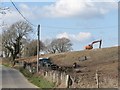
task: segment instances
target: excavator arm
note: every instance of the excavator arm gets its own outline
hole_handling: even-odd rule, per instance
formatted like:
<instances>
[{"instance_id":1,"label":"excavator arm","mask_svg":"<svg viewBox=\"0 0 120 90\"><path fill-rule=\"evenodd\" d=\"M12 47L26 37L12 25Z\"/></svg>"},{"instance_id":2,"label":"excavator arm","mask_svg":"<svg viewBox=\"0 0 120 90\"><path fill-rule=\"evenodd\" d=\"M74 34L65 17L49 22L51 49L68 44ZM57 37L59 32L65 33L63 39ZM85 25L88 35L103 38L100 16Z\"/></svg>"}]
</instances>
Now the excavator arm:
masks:
<instances>
[{"instance_id":1,"label":"excavator arm","mask_svg":"<svg viewBox=\"0 0 120 90\"><path fill-rule=\"evenodd\" d=\"M98 41L91 42L93 43L90 45L94 46L92 45L99 42L99 48L101 48L102 42L102 40L98 40Z\"/></svg>"}]
</instances>

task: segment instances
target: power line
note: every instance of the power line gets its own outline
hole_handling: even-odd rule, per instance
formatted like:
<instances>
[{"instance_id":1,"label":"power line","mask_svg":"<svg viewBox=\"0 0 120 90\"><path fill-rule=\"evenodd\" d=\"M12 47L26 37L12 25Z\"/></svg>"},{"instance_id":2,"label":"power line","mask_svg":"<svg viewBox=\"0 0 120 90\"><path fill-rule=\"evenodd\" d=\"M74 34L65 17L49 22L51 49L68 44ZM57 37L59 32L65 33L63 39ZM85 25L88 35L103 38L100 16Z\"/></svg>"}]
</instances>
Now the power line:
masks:
<instances>
[{"instance_id":1,"label":"power line","mask_svg":"<svg viewBox=\"0 0 120 90\"><path fill-rule=\"evenodd\" d=\"M35 27L37 26L33 24L28 20L26 18L20 11L16 6L13 1L12 3L12 1L13 0L10 0L12 4L14 7L23 18L23 19L33 26Z\"/></svg>"},{"instance_id":2,"label":"power line","mask_svg":"<svg viewBox=\"0 0 120 90\"><path fill-rule=\"evenodd\" d=\"M51 29L49 28L54 29L68 29L69 31L69 29L73 30L78 29L110 29L108 28L112 29L110 28L115 28L119 26L113 26L101 27L63 27L51 26L46 26L42 25L42 29L43 27L44 29L47 28Z\"/></svg>"}]
</instances>

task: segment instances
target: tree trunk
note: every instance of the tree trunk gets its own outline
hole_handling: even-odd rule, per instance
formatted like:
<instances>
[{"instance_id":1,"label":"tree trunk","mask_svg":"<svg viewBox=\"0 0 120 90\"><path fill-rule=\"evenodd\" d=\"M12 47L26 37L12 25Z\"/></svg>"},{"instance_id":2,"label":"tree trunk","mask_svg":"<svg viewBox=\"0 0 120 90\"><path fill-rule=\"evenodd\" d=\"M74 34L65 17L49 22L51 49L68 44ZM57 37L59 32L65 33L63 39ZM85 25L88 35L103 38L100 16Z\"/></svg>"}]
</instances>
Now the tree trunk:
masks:
<instances>
[{"instance_id":1,"label":"tree trunk","mask_svg":"<svg viewBox=\"0 0 120 90\"><path fill-rule=\"evenodd\" d=\"M16 54L12 54L11 57L12 66L16 65L15 64L15 62Z\"/></svg>"}]
</instances>

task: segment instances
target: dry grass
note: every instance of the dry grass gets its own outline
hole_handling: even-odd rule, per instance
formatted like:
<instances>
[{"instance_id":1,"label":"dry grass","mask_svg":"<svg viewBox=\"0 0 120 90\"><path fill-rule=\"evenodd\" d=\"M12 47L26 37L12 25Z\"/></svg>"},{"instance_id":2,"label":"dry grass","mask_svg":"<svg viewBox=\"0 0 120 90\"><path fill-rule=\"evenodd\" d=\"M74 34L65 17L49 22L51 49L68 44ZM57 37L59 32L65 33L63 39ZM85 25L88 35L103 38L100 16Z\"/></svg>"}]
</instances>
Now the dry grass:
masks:
<instances>
[{"instance_id":1,"label":"dry grass","mask_svg":"<svg viewBox=\"0 0 120 90\"><path fill-rule=\"evenodd\" d=\"M99 81L101 89L102 88L116 88L118 85L118 47L113 47L111 48L96 49L87 51L85 49L84 51L70 52L66 53L53 56L50 57L53 62L61 66L73 66L71 65L75 62L77 62L78 65L80 65L80 68L79 68L81 72L79 73L71 72L71 75L75 76L73 77L78 77L80 80L80 82L77 87L84 88L94 88L98 87L96 85L95 74L97 69L99 72L100 81ZM84 61L80 61L81 58L84 58L84 56L88 57L88 59Z\"/></svg>"},{"instance_id":2,"label":"dry grass","mask_svg":"<svg viewBox=\"0 0 120 90\"><path fill-rule=\"evenodd\" d=\"M100 78L99 84L100 82L100 87L105 88L116 88L118 85L118 54L120 54L118 51L118 47L113 47L109 48L105 48L99 49L87 50L72 52L63 53L57 54L49 54L41 56L39 57L50 57L50 58L52 61L60 66L67 66L71 67L75 61L80 67L78 68L81 72L78 73L74 72L70 72L71 75L79 79L80 82L78 83L77 87L82 88L96 88L96 83L95 76L96 70L98 70ZM36 60L36 55L35 57L31 57L28 59L25 60ZM87 60L83 61L85 56L87 57Z\"/></svg>"}]
</instances>

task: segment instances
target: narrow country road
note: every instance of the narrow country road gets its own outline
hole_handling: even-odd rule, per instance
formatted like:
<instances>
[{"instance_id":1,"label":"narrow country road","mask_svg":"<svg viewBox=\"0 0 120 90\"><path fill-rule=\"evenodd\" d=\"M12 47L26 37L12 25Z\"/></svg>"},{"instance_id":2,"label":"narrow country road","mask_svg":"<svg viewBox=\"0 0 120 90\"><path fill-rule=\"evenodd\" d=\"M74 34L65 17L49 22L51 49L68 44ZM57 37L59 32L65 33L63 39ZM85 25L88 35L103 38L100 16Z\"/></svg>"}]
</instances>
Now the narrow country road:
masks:
<instances>
[{"instance_id":1,"label":"narrow country road","mask_svg":"<svg viewBox=\"0 0 120 90\"><path fill-rule=\"evenodd\" d=\"M0 75L2 72L2 88L38 88L36 86L28 82L28 80L18 71L12 68L9 68L1 65L0 68Z\"/></svg>"}]
</instances>

